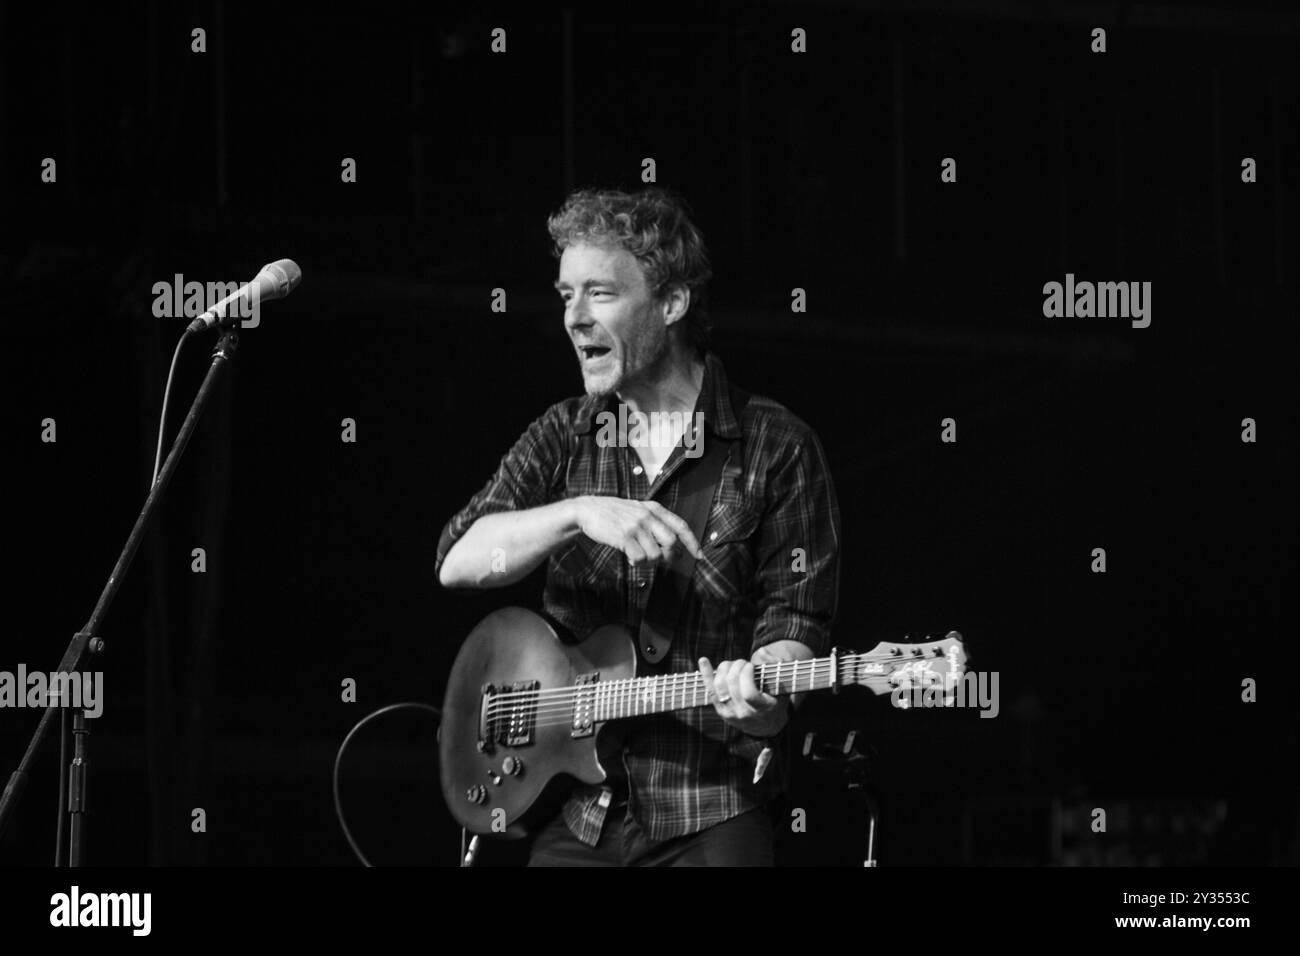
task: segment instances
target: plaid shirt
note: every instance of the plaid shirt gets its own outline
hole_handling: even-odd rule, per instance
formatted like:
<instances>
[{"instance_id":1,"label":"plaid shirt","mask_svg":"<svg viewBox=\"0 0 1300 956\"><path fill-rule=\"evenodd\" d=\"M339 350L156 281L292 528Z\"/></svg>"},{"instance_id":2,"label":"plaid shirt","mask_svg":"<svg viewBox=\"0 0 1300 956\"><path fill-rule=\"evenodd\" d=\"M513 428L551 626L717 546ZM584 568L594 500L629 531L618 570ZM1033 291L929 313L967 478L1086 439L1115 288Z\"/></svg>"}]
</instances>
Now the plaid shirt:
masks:
<instances>
[{"instance_id":1,"label":"plaid shirt","mask_svg":"<svg viewBox=\"0 0 1300 956\"><path fill-rule=\"evenodd\" d=\"M696 412L703 412L706 432L741 440L723 472L700 544L705 555L696 562L693 587L668 655L654 672L697 671L700 656L712 661L749 659L760 646L795 639L823 657L831 651L829 632L837 604L839 569L839 510L822 447L811 428L775 401L754 395L736 420L722 363L710 352ZM660 840L693 833L769 802L786 789L789 742L782 732L769 770L757 785L752 783L756 759L767 744L724 723L711 705L695 709L620 720L629 810L650 838ZM655 501L676 513L680 474L695 464L679 443L652 484L634 448L596 441L601 410L617 413L617 398L584 396L558 402L533 423L504 457L492 478L443 529L437 551L437 570L453 544L484 514L538 507L568 497L595 495ZM582 535L549 557L543 600L545 611L581 641L601 625L618 622L637 635L655 572L652 567L631 567L621 552ZM578 784L562 809L567 826L584 844L597 844L620 768L604 763L611 776L604 786Z\"/></svg>"}]
</instances>

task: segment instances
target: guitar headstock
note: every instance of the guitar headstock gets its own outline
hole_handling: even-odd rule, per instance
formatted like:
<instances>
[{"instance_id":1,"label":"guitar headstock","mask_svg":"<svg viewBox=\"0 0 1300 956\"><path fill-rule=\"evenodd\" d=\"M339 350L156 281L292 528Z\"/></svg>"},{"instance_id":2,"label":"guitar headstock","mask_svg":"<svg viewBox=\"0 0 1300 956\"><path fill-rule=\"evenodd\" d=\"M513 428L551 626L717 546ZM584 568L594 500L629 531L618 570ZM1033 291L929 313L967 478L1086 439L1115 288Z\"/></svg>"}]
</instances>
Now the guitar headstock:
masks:
<instances>
[{"instance_id":1,"label":"guitar headstock","mask_svg":"<svg viewBox=\"0 0 1300 956\"><path fill-rule=\"evenodd\" d=\"M888 694L900 689L936 686L943 688L946 694L954 688L965 672L966 655L961 634L951 630L943 639L921 643L881 642L869 652L841 654L839 658L841 683L865 686L877 694Z\"/></svg>"}]
</instances>

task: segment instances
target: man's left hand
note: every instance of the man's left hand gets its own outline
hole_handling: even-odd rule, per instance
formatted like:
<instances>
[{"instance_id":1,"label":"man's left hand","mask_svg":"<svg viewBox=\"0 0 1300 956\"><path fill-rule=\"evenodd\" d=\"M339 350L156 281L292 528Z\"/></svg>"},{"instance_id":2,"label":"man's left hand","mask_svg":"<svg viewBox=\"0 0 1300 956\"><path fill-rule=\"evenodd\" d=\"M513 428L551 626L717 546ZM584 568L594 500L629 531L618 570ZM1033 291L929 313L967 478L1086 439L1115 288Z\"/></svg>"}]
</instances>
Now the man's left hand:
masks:
<instances>
[{"instance_id":1,"label":"man's left hand","mask_svg":"<svg viewBox=\"0 0 1300 956\"><path fill-rule=\"evenodd\" d=\"M754 664L776 663L780 659L765 648L760 648L750 661L738 660L721 662L715 670L706 657L699 660L699 668L707 688L711 690L715 710L724 721L751 736L770 737L778 733L787 722L789 709L785 701L764 692L758 688L754 679Z\"/></svg>"}]
</instances>

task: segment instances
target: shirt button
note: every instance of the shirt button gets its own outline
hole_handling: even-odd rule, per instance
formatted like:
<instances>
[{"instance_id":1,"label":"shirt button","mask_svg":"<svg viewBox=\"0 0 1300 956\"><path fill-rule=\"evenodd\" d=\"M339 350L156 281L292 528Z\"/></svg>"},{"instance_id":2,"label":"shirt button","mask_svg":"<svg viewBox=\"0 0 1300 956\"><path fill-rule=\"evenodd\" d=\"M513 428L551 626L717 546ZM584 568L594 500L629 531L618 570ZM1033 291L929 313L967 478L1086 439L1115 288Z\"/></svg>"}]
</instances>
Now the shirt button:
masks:
<instances>
[{"instance_id":1,"label":"shirt button","mask_svg":"<svg viewBox=\"0 0 1300 956\"><path fill-rule=\"evenodd\" d=\"M639 465L634 467L632 470L634 475L638 475L638 476L642 474L644 470L642 466Z\"/></svg>"},{"instance_id":2,"label":"shirt button","mask_svg":"<svg viewBox=\"0 0 1300 956\"><path fill-rule=\"evenodd\" d=\"M718 536L718 531L713 531L710 535L710 541L715 541Z\"/></svg>"},{"instance_id":3,"label":"shirt button","mask_svg":"<svg viewBox=\"0 0 1300 956\"><path fill-rule=\"evenodd\" d=\"M647 586L647 582L643 580L639 581L638 582L637 586L639 589L643 589Z\"/></svg>"}]
</instances>

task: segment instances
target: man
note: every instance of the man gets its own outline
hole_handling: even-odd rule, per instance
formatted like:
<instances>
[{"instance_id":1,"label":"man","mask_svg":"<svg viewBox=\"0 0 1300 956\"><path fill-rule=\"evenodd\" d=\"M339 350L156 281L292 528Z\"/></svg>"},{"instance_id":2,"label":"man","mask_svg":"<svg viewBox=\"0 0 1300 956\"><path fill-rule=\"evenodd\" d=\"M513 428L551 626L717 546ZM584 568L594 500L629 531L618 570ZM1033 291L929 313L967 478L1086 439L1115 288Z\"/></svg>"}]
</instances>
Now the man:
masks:
<instances>
[{"instance_id":1,"label":"man","mask_svg":"<svg viewBox=\"0 0 1300 956\"><path fill-rule=\"evenodd\" d=\"M601 786L577 785L558 816L534 840L529 865L772 865L772 811L787 782L783 736L793 703L757 689L753 665L826 656L838 596L839 509L820 443L811 429L778 403L730 387L721 361L709 351L709 322L702 305L710 268L704 243L682 200L659 188L638 192L576 191L547 223L559 263L558 290L587 395L554 404L525 431L483 489L444 527L438 547L437 574L446 587L493 587L516 582L546 560L545 612L579 641L604 624L620 623L637 635L658 575L686 549L696 560L671 643L660 663L662 672L700 671L713 690L711 706L622 721L622 753L604 763L610 778ZM684 477L703 463L703 444L732 441L700 541L677 513Z\"/></svg>"}]
</instances>

